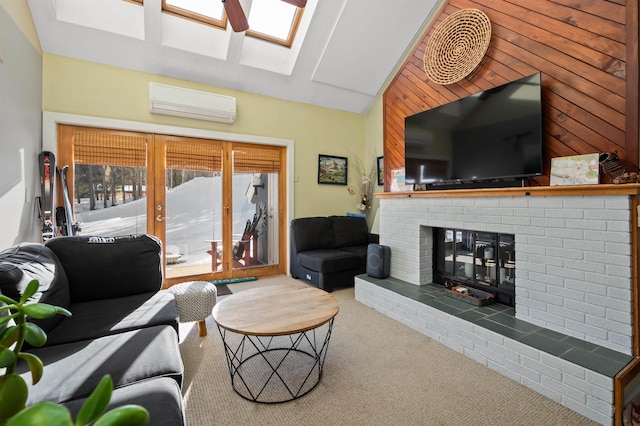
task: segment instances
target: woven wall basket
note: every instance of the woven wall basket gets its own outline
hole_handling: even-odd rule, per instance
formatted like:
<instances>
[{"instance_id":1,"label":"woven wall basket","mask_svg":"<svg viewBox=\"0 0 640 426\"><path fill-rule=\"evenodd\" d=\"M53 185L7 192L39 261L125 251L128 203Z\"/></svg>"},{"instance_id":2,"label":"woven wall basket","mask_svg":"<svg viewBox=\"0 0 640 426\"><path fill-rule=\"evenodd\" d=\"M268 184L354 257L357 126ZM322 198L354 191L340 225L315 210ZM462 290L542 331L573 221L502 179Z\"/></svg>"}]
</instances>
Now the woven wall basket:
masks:
<instances>
[{"instance_id":1,"label":"woven wall basket","mask_svg":"<svg viewBox=\"0 0 640 426\"><path fill-rule=\"evenodd\" d=\"M424 57L424 67L427 77L433 82L444 85L458 82L470 74L480 63L488 48L491 36L491 24L486 14L478 9L463 9L448 16L434 31L427 44Z\"/></svg>"}]
</instances>

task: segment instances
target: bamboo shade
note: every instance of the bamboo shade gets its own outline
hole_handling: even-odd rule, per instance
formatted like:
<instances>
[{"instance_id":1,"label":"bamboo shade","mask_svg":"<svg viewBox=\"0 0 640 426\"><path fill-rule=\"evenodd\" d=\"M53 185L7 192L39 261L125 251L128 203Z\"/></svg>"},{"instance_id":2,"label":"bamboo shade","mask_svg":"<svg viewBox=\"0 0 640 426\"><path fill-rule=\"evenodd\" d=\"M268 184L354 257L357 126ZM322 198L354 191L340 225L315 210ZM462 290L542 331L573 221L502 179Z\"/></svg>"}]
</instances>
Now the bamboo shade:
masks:
<instances>
[{"instance_id":1,"label":"bamboo shade","mask_svg":"<svg viewBox=\"0 0 640 426\"><path fill-rule=\"evenodd\" d=\"M234 164L233 173L249 173L253 174L258 173L279 173L281 162L281 149L273 149L250 146L234 146L233 154Z\"/></svg>"},{"instance_id":2,"label":"bamboo shade","mask_svg":"<svg viewBox=\"0 0 640 426\"><path fill-rule=\"evenodd\" d=\"M222 159L222 145L219 143L207 143L192 141L185 139L176 139L178 140L169 139L166 145L166 169L173 169L204 170L216 172L221 171Z\"/></svg>"},{"instance_id":3,"label":"bamboo shade","mask_svg":"<svg viewBox=\"0 0 640 426\"><path fill-rule=\"evenodd\" d=\"M116 132L93 131L75 131L73 137L73 163L79 164L146 167L147 139L146 135L121 134Z\"/></svg>"}]
</instances>

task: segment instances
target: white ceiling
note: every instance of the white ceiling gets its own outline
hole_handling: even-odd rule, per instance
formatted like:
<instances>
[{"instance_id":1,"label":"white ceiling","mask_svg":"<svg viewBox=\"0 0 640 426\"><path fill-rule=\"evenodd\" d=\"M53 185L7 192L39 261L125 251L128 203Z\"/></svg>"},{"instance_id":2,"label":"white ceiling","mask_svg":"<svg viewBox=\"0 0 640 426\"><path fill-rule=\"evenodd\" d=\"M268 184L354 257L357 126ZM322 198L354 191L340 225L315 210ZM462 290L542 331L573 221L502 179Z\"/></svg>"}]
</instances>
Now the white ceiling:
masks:
<instances>
[{"instance_id":1,"label":"white ceiling","mask_svg":"<svg viewBox=\"0 0 640 426\"><path fill-rule=\"evenodd\" d=\"M28 0L43 52L216 86L357 113L365 113L380 92L408 48L421 32L431 13L442 0L308 0L295 44L289 49L236 33L225 31L161 13L161 0L145 0L143 7L121 0ZM246 11L254 0L240 0Z\"/></svg>"}]
</instances>

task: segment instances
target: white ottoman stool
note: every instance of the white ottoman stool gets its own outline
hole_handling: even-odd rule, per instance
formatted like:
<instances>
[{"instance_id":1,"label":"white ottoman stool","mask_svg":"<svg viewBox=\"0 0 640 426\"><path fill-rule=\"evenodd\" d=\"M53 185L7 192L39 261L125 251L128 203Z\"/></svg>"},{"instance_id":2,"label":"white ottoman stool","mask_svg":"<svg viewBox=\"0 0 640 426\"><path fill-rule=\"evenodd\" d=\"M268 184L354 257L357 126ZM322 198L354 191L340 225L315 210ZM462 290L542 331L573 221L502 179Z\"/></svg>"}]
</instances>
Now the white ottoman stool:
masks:
<instances>
[{"instance_id":1,"label":"white ottoman stool","mask_svg":"<svg viewBox=\"0 0 640 426\"><path fill-rule=\"evenodd\" d=\"M212 314L212 310L216 303L217 291L215 284L204 281L193 281L191 282L186 282L174 285L166 290L173 294L176 300L180 322L189 322L198 321L199 336L206 336L207 332L205 318Z\"/></svg>"}]
</instances>

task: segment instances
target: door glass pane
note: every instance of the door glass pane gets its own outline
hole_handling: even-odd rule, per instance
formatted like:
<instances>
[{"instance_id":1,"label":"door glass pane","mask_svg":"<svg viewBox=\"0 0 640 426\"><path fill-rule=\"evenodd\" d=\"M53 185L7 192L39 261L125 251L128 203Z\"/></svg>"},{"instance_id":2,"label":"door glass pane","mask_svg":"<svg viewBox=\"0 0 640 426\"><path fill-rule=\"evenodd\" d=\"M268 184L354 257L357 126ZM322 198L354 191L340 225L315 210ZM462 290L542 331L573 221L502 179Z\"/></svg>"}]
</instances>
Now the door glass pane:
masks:
<instances>
[{"instance_id":1,"label":"door glass pane","mask_svg":"<svg viewBox=\"0 0 640 426\"><path fill-rule=\"evenodd\" d=\"M278 179L280 151L272 149L251 147L234 147L233 158L232 218L233 216L232 257L233 270L261 266L274 265L278 263Z\"/></svg>"},{"instance_id":2,"label":"door glass pane","mask_svg":"<svg viewBox=\"0 0 640 426\"><path fill-rule=\"evenodd\" d=\"M74 180L73 203L76 219L81 229L79 235L91 235L112 236L147 233L146 209L147 195L147 174L146 167L140 167L88 164L75 164L74 171Z\"/></svg>"},{"instance_id":3,"label":"door glass pane","mask_svg":"<svg viewBox=\"0 0 640 426\"><path fill-rule=\"evenodd\" d=\"M189 170L185 169L166 169L166 252L167 274L173 276L182 268L180 275L191 275L221 270L222 245L220 244L222 236L221 207L221 176L219 172Z\"/></svg>"},{"instance_id":4,"label":"door glass pane","mask_svg":"<svg viewBox=\"0 0 640 426\"><path fill-rule=\"evenodd\" d=\"M166 147L165 200L166 251L167 277L185 276L222 271L222 198L221 145L215 143L191 141L185 138L178 140L169 140Z\"/></svg>"}]
</instances>

